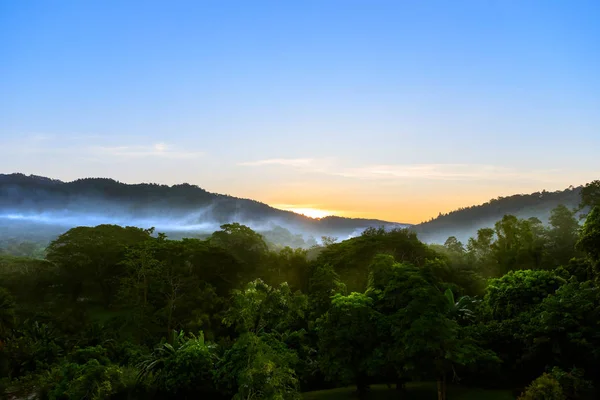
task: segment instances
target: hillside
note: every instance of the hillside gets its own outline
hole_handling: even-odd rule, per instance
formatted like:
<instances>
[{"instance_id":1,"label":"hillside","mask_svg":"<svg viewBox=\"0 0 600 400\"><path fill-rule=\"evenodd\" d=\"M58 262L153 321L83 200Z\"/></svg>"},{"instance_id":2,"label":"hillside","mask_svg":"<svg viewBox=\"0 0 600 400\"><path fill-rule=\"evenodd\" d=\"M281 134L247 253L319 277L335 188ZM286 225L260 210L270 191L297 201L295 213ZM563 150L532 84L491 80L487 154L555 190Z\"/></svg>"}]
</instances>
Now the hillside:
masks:
<instances>
[{"instance_id":1,"label":"hillside","mask_svg":"<svg viewBox=\"0 0 600 400\"><path fill-rule=\"evenodd\" d=\"M436 218L412 227L423 241L442 243L450 236L456 236L459 240L464 241L475 235L478 229L485 227L491 227L506 214L511 214L523 218L536 217L546 223L550 215L551 210L561 203L572 209L576 208L580 202L581 187L571 187L562 191L550 192L545 191L528 194L520 194L493 199L483 204L459 209L446 214L441 214Z\"/></svg>"},{"instance_id":2,"label":"hillside","mask_svg":"<svg viewBox=\"0 0 600 400\"><path fill-rule=\"evenodd\" d=\"M0 240L17 234L29 240L38 241L48 240L74 226L108 223L146 227L154 226L157 230L169 233L170 237L197 236L211 233L224 223L237 222L245 224L262 233L271 241L292 246L308 246L316 238L325 235L345 239L358 234L367 227L407 227L411 225L372 219L345 218L336 216L314 219L288 211L278 209L254 200L213 193L194 185L125 184L111 179L89 178L68 182L37 176L28 176L21 174L0 174ZM412 227L423 241L443 243L448 236L455 236L464 242L482 227L490 227L508 213L524 218L535 216L546 222L552 209L561 203L573 209L579 204L581 187L571 187L562 191L521 194L493 199L483 204L459 209Z\"/></svg>"},{"instance_id":3,"label":"hillside","mask_svg":"<svg viewBox=\"0 0 600 400\"><path fill-rule=\"evenodd\" d=\"M200 187L188 184L172 185L144 184L125 184L111 179L99 178L89 178L68 182L37 176L27 176L23 174L0 174L0 217L4 221L0 225L0 236L16 230L24 231L30 236L50 236L74 226L108 223L146 227L154 226L158 230L177 236L212 233L225 223L238 222L245 224L260 232L277 232L281 235L302 235L304 239L325 235L338 237L342 239L356 234L368 227L387 226L409 226L379 220L333 217L314 219L288 211L279 210L257 201L208 192Z\"/></svg>"}]
</instances>

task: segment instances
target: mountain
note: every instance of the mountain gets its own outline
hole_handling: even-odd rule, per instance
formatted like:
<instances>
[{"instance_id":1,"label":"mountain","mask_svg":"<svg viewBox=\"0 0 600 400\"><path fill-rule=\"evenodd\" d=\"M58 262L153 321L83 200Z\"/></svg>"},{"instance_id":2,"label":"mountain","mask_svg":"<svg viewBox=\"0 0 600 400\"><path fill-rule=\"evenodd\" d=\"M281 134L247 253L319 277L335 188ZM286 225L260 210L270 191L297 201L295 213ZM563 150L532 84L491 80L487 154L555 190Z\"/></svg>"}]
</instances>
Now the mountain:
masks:
<instances>
[{"instance_id":1,"label":"mountain","mask_svg":"<svg viewBox=\"0 0 600 400\"><path fill-rule=\"evenodd\" d=\"M107 223L144 227L156 227L157 231L166 232L170 237L205 236L219 229L220 225L233 222L242 223L261 233L271 242L296 247L307 247L314 243L314 238L332 236L344 239L357 235L368 227L409 227L417 232L420 239L426 242L442 243L451 235L464 242L476 234L477 230L484 227L491 227L506 214L512 214L522 218L537 217L546 223L552 209L561 204L575 209L580 201L581 187L570 187L562 191L521 194L493 199L483 204L459 209L420 224L414 225L371 219L347 218L334 216L314 219L288 211L280 210L254 200L213 193L194 185L125 184L111 179L89 178L67 182L38 176L19 174L0 174L0 239L17 234L30 240L49 240L71 227Z\"/></svg>"},{"instance_id":2,"label":"mountain","mask_svg":"<svg viewBox=\"0 0 600 400\"><path fill-rule=\"evenodd\" d=\"M334 236L344 239L357 234L369 227L406 227L410 225L378 220L336 217L314 219L288 211L280 210L253 200L212 193L193 185L125 184L111 179L99 178L89 178L66 182L39 176L19 174L0 174L0 227L0 236L14 230L26 231L30 235L48 236L48 232L62 232L71 227L83 225L96 225L106 223L144 227L153 227L172 236L183 236L208 234L219 229L220 225L233 222L245 224L258 231L281 237L289 236L294 243L298 245L298 234L306 241L309 237Z\"/></svg>"},{"instance_id":3,"label":"mountain","mask_svg":"<svg viewBox=\"0 0 600 400\"><path fill-rule=\"evenodd\" d=\"M538 217L542 222L547 223L552 209L561 204L573 209L577 208L580 203L580 196L582 187L571 187L564 190L553 192L542 191L529 194L519 194L506 197L499 197L480 205L463 208L445 214L441 214L436 218L412 227L417 233L420 239L427 242L443 243L450 236L456 236L459 240L466 242L468 238L476 235L478 228L491 227L506 214L511 214L521 218Z\"/></svg>"}]
</instances>

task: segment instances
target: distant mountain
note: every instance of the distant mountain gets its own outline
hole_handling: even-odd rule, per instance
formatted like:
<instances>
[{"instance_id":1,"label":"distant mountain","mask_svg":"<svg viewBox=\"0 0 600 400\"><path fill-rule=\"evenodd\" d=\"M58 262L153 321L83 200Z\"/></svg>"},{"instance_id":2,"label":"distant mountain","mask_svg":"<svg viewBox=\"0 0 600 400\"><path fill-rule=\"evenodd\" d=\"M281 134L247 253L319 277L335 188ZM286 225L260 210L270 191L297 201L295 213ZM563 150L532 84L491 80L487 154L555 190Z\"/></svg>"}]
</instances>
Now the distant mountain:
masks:
<instances>
[{"instance_id":1,"label":"distant mountain","mask_svg":"<svg viewBox=\"0 0 600 400\"><path fill-rule=\"evenodd\" d=\"M153 226L172 237L208 235L225 223L238 222L249 226L273 242L297 247L308 246L321 236L333 236L343 239L358 235L367 227L409 227L415 230L422 241L442 243L451 235L465 242L482 227L491 227L506 214L512 214L522 218L537 217L546 223L552 209L561 203L573 209L579 204L581 187L571 187L562 191L522 194L493 199L483 204L459 209L420 224L414 225L371 219L347 218L334 216L317 219L278 209L257 201L212 193L194 185L125 184L111 179L89 178L68 182L38 176L19 174L0 174L0 239L18 232L33 240L50 239L74 226L109 223L147 228Z\"/></svg>"},{"instance_id":2,"label":"distant mountain","mask_svg":"<svg viewBox=\"0 0 600 400\"><path fill-rule=\"evenodd\" d=\"M284 231L307 238L311 236L318 238L323 235L334 236L344 239L357 234L369 227L406 227L410 224L399 224L380 220L334 217L314 219L288 211L280 210L253 200L212 193L194 185L184 184L170 186L154 184L125 184L111 179L99 178L89 178L68 182L33 175L15 174L0 174L0 234L4 231L1 227L22 227L32 234L36 232L62 231L74 226L110 223L145 227L155 226L157 230L177 236L212 233L225 223L238 222L245 224L260 232Z\"/></svg>"},{"instance_id":3,"label":"distant mountain","mask_svg":"<svg viewBox=\"0 0 600 400\"><path fill-rule=\"evenodd\" d=\"M579 206L582 187L570 187L562 191L550 192L545 191L528 194L519 194L507 197L498 197L483 204L459 209L446 214L441 214L436 218L412 227L417 233L420 239L427 242L443 243L450 236L455 236L463 242L476 235L478 229L486 227L493 227L495 222L499 220L506 214L511 214L521 218L537 217L546 224L552 209L561 204L573 209Z\"/></svg>"}]
</instances>

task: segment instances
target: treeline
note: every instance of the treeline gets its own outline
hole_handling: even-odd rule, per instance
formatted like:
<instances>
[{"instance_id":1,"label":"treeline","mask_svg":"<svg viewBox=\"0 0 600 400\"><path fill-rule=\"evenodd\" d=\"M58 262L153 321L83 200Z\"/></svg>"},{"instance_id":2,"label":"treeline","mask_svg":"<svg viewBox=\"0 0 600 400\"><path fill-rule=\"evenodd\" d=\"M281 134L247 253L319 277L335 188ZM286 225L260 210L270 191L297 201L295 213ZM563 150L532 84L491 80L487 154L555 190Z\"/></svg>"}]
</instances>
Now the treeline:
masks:
<instances>
[{"instance_id":1,"label":"treeline","mask_svg":"<svg viewBox=\"0 0 600 400\"><path fill-rule=\"evenodd\" d=\"M546 223L552 210L560 204L572 209L576 208L580 202L582 187L570 187L564 190L552 192L545 191L528 194L518 194L506 197L498 197L483 204L467 207L463 207L448 213L441 213L436 217L415 226L414 228L422 240L439 242L441 237L446 237L452 235L465 239L475 234L478 228L491 226L496 221L507 215L512 215L523 218L536 217Z\"/></svg>"},{"instance_id":2,"label":"treeline","mask_svg":"<svg viewBox=\"0 0 600 400\"><path fill-rule=\"evenodd\" d=\"M600 384L600 190L591 185L582 192L583 205L592 209L581 225L575 211L563 206L554 209L547 227L538 220L505 216L491 229L483 229L464 245L451 236L443 246L423 244L410 230L367 229L361 236L335 244L329 240L311 249L270 249L262 236L241 224L226 224L207 238L174 240L150 229L106 225L72 228L48 245L44 260L4 256L0 261L0 389L10 398L69 399L151 399L172 398L297 399L302 392L354 383L362 397L373 383L395 383L401 394L409 381L437 381L439 400L445 400L448 385L511 388L524 399L595 398L592 389Z\"/></svg>"}]
</instances>

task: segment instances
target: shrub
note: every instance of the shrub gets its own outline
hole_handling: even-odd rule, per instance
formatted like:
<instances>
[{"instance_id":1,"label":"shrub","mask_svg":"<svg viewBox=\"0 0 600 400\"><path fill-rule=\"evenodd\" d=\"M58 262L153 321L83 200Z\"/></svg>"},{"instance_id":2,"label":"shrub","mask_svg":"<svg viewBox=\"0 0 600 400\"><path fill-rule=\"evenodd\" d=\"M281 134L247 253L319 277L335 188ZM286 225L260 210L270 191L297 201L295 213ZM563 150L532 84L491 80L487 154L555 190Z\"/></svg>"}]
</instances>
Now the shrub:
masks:
<instances>
[{"instance_id":1,"label":"shrub","mask_svg":"<svg viewBox=\"0 0 600 400\"><path fill-rule=\"evenodd\" d=\"M575 367L571 371L567 372L555 366L551 371L551 376L558 381L567 399L579 399L583 394L588 392L592 387L591 382L584 379L584 371Z\"/></svg>"},{"instance_id":2,"label":"shrub","mask_svg":"<svg viewBox=\"0 0 600 400\"><path fill-rule=\"evenodd\" d=\"M552 376L546 373L543 374L532 382L521 395L517 400L565 400L566 398L558 381Z\"/></svg>"}]
</instances>

